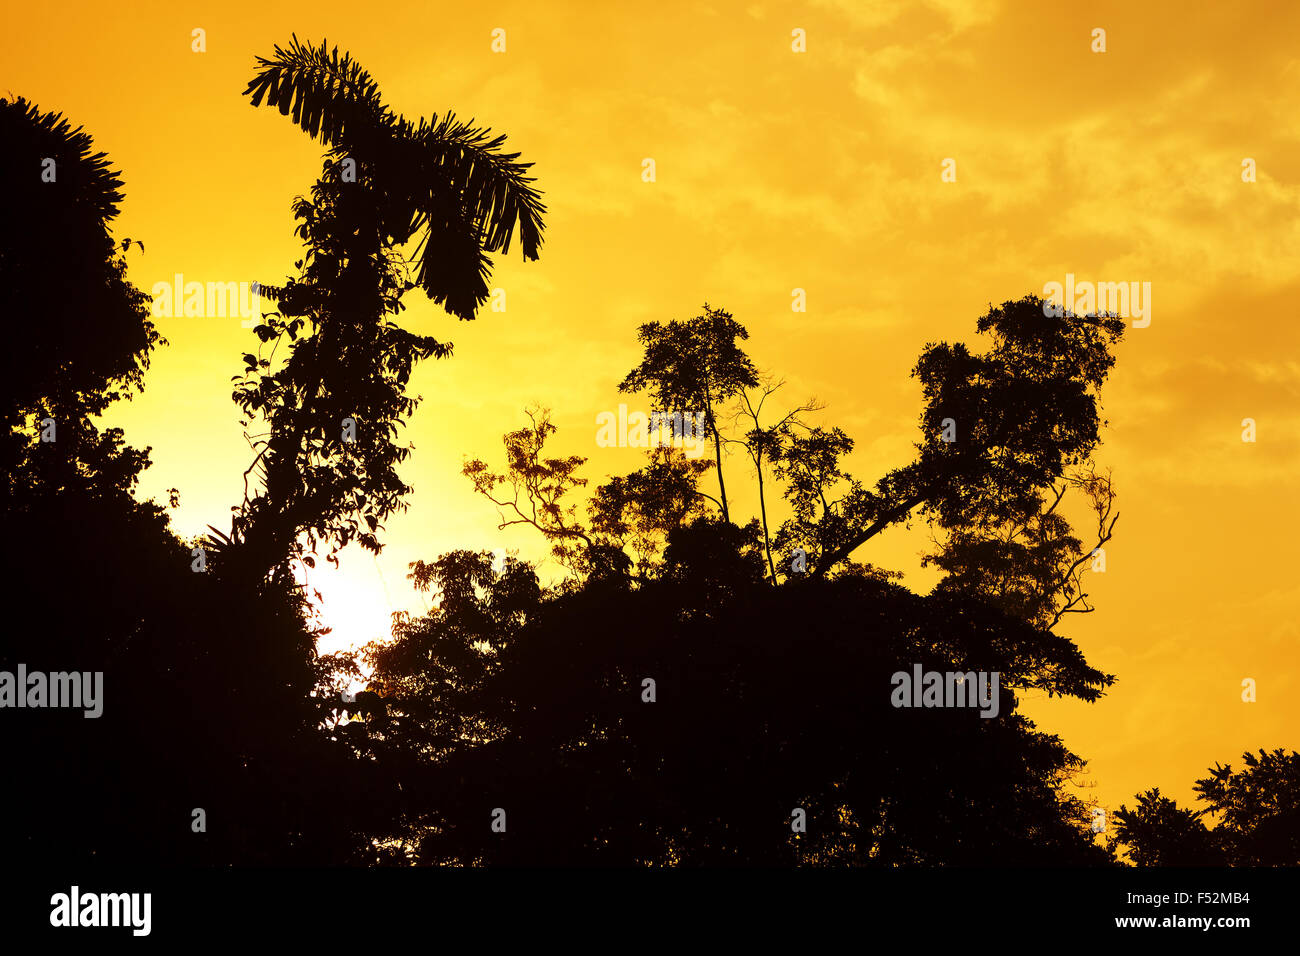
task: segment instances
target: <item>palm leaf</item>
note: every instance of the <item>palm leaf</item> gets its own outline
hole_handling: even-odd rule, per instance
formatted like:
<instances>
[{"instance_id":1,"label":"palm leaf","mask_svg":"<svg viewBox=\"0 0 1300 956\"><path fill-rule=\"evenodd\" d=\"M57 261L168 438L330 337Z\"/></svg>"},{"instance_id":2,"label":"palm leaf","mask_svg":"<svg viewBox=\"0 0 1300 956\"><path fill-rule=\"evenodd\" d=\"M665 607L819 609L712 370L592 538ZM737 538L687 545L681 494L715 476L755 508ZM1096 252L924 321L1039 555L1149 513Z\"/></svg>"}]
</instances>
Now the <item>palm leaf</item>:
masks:
<instances>
[{"instance_id":1,"label":"palm leaf","mask_svg":"<svg viewBox=\"0 0 1300 956\"><path fill-rule=\"evenodd\" d=\"M448 113L436 124L423 122L413 136L429 161L442 171L473 216L485 225L484 248L488 251L508 252L514 229L517 223L525 259L537 260L542 242L542 217L546 208L533 184L536 179L526 174L533 164L517 162L520 154L500 152L506 138L503 134L493 137L490 129L473 127L471 123L457 121L454 114Z\"/></svg>"},{"instance_id":2,"label":"palm leaf","mask_svg":"<svg viewBox=\"0 0 1300 956\"><path fill-rule=\"evenodd\" d=\"M208 546L208 550L218 553L228 547L233 546L234 542L231 538L210 524L207 526L211 531L213 535L205 535L202 540L204 544Z\"/></svg>"},{"instance_id":3,"label":"palm leaf","mask_svg":"<svg viewBox=\"0 0 1300 956\"><path fill-rule=\"evenodd\" d=\"M292 115L292 120L311 136L331 145L343 143L349 135L364 135L388 122L387 112L379 98L378 85L360 65L347 54L340 57L337 46L331 51L324 42L317 48L302 44L294 34L287 50L277 45L273 58L257 57L259 70L245 91L255 107L265 100L267 105L278 108L282 115Z\"/></svg>"},{"instance_id":4,"label":"palm leaf","mask_svg":"<svg viewBox=\"0 0 1300 956\"><path fill-rule=\"evenodd\" d=\"M503 153L504 136L459 120L451 113L415 125L383 106L376 81L354 60L323 42L318 48L299 42L295 34L287 49L277 46L273 58L258 58L259 70L245 91L254 106L274 106L312 137L329 146L336 157L347 155L370 167L370 182L383 184L382 219L388 240L401 245L420 232L418 283L427 296L456 316L470 320L488 295L489 252L507 252L517 229L524 259L537 260L541 249L545 205L518 153Z\"/></svg>"}]
</instances>

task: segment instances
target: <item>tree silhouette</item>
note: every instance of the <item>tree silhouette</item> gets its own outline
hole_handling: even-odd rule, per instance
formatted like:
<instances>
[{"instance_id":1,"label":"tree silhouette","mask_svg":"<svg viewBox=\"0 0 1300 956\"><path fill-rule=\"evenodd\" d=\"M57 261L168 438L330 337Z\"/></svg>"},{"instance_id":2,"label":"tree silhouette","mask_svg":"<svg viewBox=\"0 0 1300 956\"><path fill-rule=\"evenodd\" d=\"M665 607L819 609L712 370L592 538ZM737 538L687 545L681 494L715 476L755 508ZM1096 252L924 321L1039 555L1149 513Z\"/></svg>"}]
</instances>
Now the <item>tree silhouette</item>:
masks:
<instances>
[{"instance_id":1,"label":"tree silhouette","mask_svg":"<svg viewBox=\"0 0 1300 956\"><path fill-rule=\"evenodd\" d=\"M372 769L355 762L336 692L357 671L349 657L320 657L307 593L288 574L285 558L322 538L339 547L356 538L377 549L376 527L406 493L393 468L406 454L391 439L415 403L403 393L415 362L451 347L396 327L402 293L417 286L458 317L471 318L488 273L465 262L506 248L516 227L527 259L539 254L542 207L518 163L493 138L451 118L414 126L374 105L373 83L349 60L293 45L254 79L252 95L290 111L330 145L323 177L295 209L307 250L298 276L266 292L281 308L255 331L271 354L247 355L236 397L244 411L269 423L250 473L264 482L237 512L230 534L201 542L212 561L168 530L166 508L132 497L148 452L127 448L118 429L99 434L89 418L142 381L150 350L161 341L148 318L148 298L124 279L128 239L117 248L108 228L121 200L120 179L84 133L22 101L0 103L0 128L6 139L0 267L5 307L34 314L39 292L68 286L70 293L40 305L51 319L7 356L4 524L5 596L44 611L41 632L5 634L0 664L104 672L104 716L87 722L79 712L20 711L13 757L29 769L23 786L5 791L2 810L31 824L13 858L111 862L306 863L361 861L376 852L366 834L385 830L394 811ZM339 447L344 416L354 419L357 440ZM44 417L57 427L57 441L42 441ZM402 246L415 237L417 263L403 258ZM377 717L371 696L356 706ZM274 344L288 347L276 367Z\"/></svg>"},{"instance_id":2,"label":"tree silhouette","mask_svg":"<svg viewBox=\"0 0 1300 956\"><path fill-rule=\"evenodd\" d=\"M151 351L161 340L149 319L148 298L125 278L127 240L116 246L109 232L122 198L120 177L82 131L22 100L0 102L4 141L0 228L0 294L17 315L34 315L40 292L42 321L7 353L5 460L7 493L0 507L0 574L8 606L27 608L40 627L6 629L0 644L0 669L103 674L101 716L88 720L77 710L6 710L10 757L25 769L0 798L0 814L23 823L23 834L9 848L14 862L223 862L343 858L353 838L305 798L308 788L329 794L332 764L311 695L329 662L315 660L301 593L269 589L254 599L192 569L191 545L170 532L165 507L134 498L149 452L125 446L121 429L98 429L91 417L141 386ZM210 814L206 833L190 829L195 807ZM42 159L55 158L54 178L42 181Z\"/></svg>"},{"instance_id":3,"label":"tree silhouette","mask_svg":"<svg viewBox=\"0 0 1300 956\"><path fill-rule=\"evenodd\" d=\"M619 390L625 392L649 391L658 411L667 414L691 415L704 411L706 432L714 439L721 511L724 522L730 519L722 467L722 440L718 427L717 416L721 407L744 389L758 384L757 373L749 358L737 344L737 339L748 339L748 331L725 310L712 308L705 302L703 314L692 319L644 323L637 334L644 349L643 360L620 383Z\"/></svg>"},{"instance_id":4,"label":"tree silhouette","mask_svg":"<svg viewBox=\"0 0 1300 956\"><path fill-rule=\"evenodd\" d=\"M489 252L506 252L517 228L525 260L539 257L544 207L518 154L502 152L504 137L456 120L452 114L412 123L383 105L376 82L348 54L300 43L295 36L289 46L258 60L259 69L245 92L253 106L273 106L328 149L321 178L293 208L306 249L298 277L263 290L280 308L255 330L264 349L248 355L234 395L249 423L261 418L268 430L251 438L257 453L249 471L263 486L245 496L230 533L245 573L264 574L300 551L300 534L311 552L320 541L337 550L354 540L373 552L380 549L376 531L410 491L395 469L410 453L393 439L418 402L404 392L415 365L424 358L450 356L452 344L407 332L395 321L405 292L417 287L452 315L469 320L488 295ZM286 343L288 359L274 366L274 352ZM403 248L415 240L414 259L406 259Z\"/></svg>"},{"instance_id":5,"label":"tree silhouette","mask_svg":"<svg viewBox=\"0 0 1300 956\"><path fill-rule=\"evenodd\" d=\"M588 482L576 474L587 461L582 455L565 458L544 457L545 443L556 430L546 409L526 411L530 425L504 435L506 471L494 472L482 459L467 460L462 473L473 482L475 491L494 504L503 517L498 529L524 524L534 527L552 544L552 552L561 565L583 576L597 572L625 576L635 570L641 577L655 570L668 533L705 514L706 502L719 503L697 487L711 463L687 459L680 451L661 445L649 451L647 466L629 475L615 477L595 490L589 503L587 524L577 518L577 505L565 499ZM508 500L498 489L510 488Z\"/></svg>"},{"instance_id":6,"label":"tree silhouette","mask_svg":"<svg viewBox=\"0 0 1300 956\"><path fill-rule=\"evenodd\" d=\"M0 173L6 186L0 194L0 227L5 231L0 252L0 311L7 316L41 316L0 359L5 413L97 414L115 400L141 388L150 352L162 340L148 317L148 298L125 279L126 240L118 251L106 225L118 215L122 182L104 154L95 152L90 136L57 113L45 113L22 97L0 100L0 136L7 145L0 155Z\"/></svg>"},{"instance_id":7,"label":"tree silhouette","mask_svg":"<svg viewBox=\"0 0 1300 956\"><path fill-rule=\"evenodd\" d=\"M889 674L916 659L933 668L996 668L1010 684L1094 698L1103 676L1087 668L1074 646L965 601L928 601L891 584L853 576L773 589L765 581L760 540L733 525L703 521L672 533L661 577L634 588L613 580L591 581L577 591L547 593L527 566L512 560L496 575L486 554L453 553L415 570L442 597L434 613L397 629L394 644L370 648L374 690L384 697L388 713L354 740L364 756L399 770L404 826L381 837L402 844L416 861L430 863L885 864L1104 862L1107 856L1090 842L1086 810L1063 786L1079 765L1053 737L1033 733L1021 717L983 720L973 712L895 710L888 703ZM507 812L507 831L496 838L489 830L489 813L498 806ZM813 821L806 835L791 832L791 809L798 807Z\"/></svg>"},{"instance_id":8,"label":"tree silhouette","mask_svg":"<svg viewBox=\"0 0 1300 956\"><path fill-rule=\"evenodd\" d=\"M386 713L357 727L351 744L400 784L401 824L375 838L400 850L392 862L889 865L1107 863L1111 854L1093 842L1087 808L1068 788L1084 763L1016 712L1017 695L1029 689L1095 701L1115 679L1089 666L1073 643L967 587L916 596L875 569L836 558L834 575L790 575L776 588L760 522L734 525L694 486L702 472L658 448L646 469L598 488L583 524L576 515L583 457L550 458L544 444L555 429L544 414L506 437L507 468L499 474L477 459L466 464L467 477L505 512L503 523L529 523L563 549L573 578L544 588L529 565L513 560L495 572L487 555L460 551L414 566L413 578L438 601L427 617L403 620L392 645L373 645L365 651ZM1008 328L976 383L969 369L940 372L936 346L923 355L932 417L956 393L990 421L1000 396L1024 397L1012 379L1037 360L1045 388L1064 395L1097 387L1114 329L1094 337L1091 317L1077 330L1056 327L1047 342ZM1046 423L1001 441L1033 459L954 466L935 448L908 474L915 483L927 467L928 498L953 530L978 521L1009 491L1037 501L1058 462L1088 447L1088 403L1083 403L1056 446ZM851 540L854 512L840 511L825 493L845 477L837 462L852 445L842 431L790 427L763 448L797 513L778 541L792 541L799 524L823 537L821 556ZM891 675L918 664L926 670L997 672L1001 679L999 715L989 720L965 709L898 709L890 704ZM644 382L667 380L669 341L690 354L675 336L651 331ZM940 477L983 491L981 507L962 509ZM680 409L684 389L658 396L666 408ZM506 813L505 831L489 831L489 813ZM610 573L612 553L637 573ZM791 825L795 809L811 822L805 832ZM1011 422L980 425L1009 435ZM848 497L866 494L852 481Z\"/></svg>"},{"instance_id":9,"label":"tree silhouette","mask_svg":"<svg viewBox=\"0 0 1300 956\"><path fill-rule=\"evenodd\" d=\"M669 535L710 513L709 504L719 505L717 501L699 489L699 482L712 465L708 460L689 459L679 449L659 445L647 454L648 462L644 467L625 476L616 476L596 489L589 504L589 514L593 531L611 548L631 550L635 569L642 578L653 573L658 566Z\"/></svg>"},{"instance_id":10,"label":"tree silhouette","mask_svg":"<svg viewBox=\"0 0 1300 956\"><path fill-rule=\"evenodd\" d=\"M1195 811L1179 807L1175 801L1160 795L1158 788L1138 795L1136 806L1131 811L1124 804L1116 812L1111 846L1125 848L1134 863L1141 866L1300 866L1300 753L1278 749L1268 752L1261 749L1257 756L1249 751L1243 754L1244 768L1238 771L1216 763L1207 776L1195 781L1196 798L1207 805ZM1215 827L1207 826L1206 820L1216 821Z\"/></svg>"},{"instance_id":11,"label":"tree silhouette","mask_svg":"<svg viewBox=\"0 0 1300 956\"><path fill-rule=\"evenodd\" d=\"M1137 806L1131 812L1124 804L1114 815L1115 828L1110 841L1113 847L1127 846L1132 863L1138 866L1161 866L1224 865L1228 862L1224 849L1202 820L1205 810L1191 811L1178 807L1175 801L1161 795L1159 789L1155 788L1137 796Z\"/></svg>"},{"instance_id":12,"label":"tree silhouette","mask_svg":"<svg viewBox=\"0 0 1300 956\"><path fill-rule=\"evenodd\" d=\"M916 461L882 477L873 493L855 485L839 510L838 540L818 556L814 574L822 576L868 540L919 510L945 528L968 526L993 518L1010 520L1034 509L1036 495L1063 476L1066 468L1086 460L1099 440L1098 392L1115 360L1110 349L1122 338L1123 320L1106 316L1044 315L1042 300L1032 295L991 310L977 322L977 332L991 334L994 346L984 355L973 355L964 344L927 346L912 373L921 381L926 406L921 417L922 436Z\"/></svg>"},{"instance_id":13,"label":"tree silhouette","mask_svg":"<svg viewBox=\"0 0 1300 956\"><path fill-rule=\"evenodd\" d=\"M755 467L764 548L772 583L777 583L777 573L773 557L765 490L764 469L765 464L775 465L780 475L780 460L790 452L797 430L811 431L799 417L803 414L820 409L820 405L810 401L788 412L772 425L762 426L761 419L764 406L769 398L783 387L783 381L764 382L756 391L756 395L752 398L747 390L741 392L741 408L737 414L737 421L745 417L752 426L740 441Z\"/></svg>"},{"instance_id":14,"label":"tree silhouette","mask_svg":"<svg viewBox=\"0 0 1300 956\"><path fill-rule=\"evenodd\" d=\"M1004 507L979 512L969 524L951 529L938 551L925 557L923 564L933 564L948 572L936 587L974 594L1015 616L1050 630L1068 613L1092 613L1082 579L1085 567L1111 538L1119 515L1114 509L1115 494L1109 476L1099 475L1090 467L1064 475L1059 485ZM1087 498L1097 516L1096 543L1086 550L1058 508L1071 489Z\"/></svg>"}]
</instances>

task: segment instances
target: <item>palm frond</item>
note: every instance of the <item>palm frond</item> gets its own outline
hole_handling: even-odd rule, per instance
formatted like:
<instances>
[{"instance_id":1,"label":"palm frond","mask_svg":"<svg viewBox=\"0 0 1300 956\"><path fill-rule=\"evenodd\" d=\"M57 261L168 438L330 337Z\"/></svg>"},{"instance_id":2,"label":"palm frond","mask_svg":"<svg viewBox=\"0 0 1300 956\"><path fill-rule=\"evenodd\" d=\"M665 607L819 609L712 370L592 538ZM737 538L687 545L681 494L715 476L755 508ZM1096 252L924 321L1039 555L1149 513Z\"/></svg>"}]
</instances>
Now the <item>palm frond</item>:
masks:
<instances>
[{"instance_id":1,"label":"palm frond","mask_svg":"<svg viewBox=\"0 0 1300 956\"><path fill-rule=\"evenodd\" d=\"M484 249L481 224L470 217L463 205L435 191L429 195L425 210L419 214L418 222L425 227L415 254L420 264L415 281L436 304L442 305L449 313L466 320L472 320L477 309L489 296L488 282L491 272L491 262Z\"/></svg>"},{"instance_id":2,"label":"palm frond","mask_svg":"<svg viewBox=\"0 0 1300 956\"><path fill-rule=\"evenodd\" d=\"M527 171L534 164L518 162L520 153L502 153L505 135L493 135L488 128L476 128L469 122L457 121L453 113L448 113L438 122L423 122L413 135L426 157L444 176L455 193L460 196L473 217L484 225L483 249L490 252L508 252L511 239L517 224L525 259L537 260L542 242L542 218L546 208Z\"/></svg>"},{"instance_id":3,"label":"palm frond","mask_svg":"<svg viewBox=\"0 0 1300 956\"><path fill-rule=\"evenodd\" d=\"M259 70L244 92L256 108L265 100L267 105L278 108L282 115L292 115L293 122L314 138L334 147L391 121L380 99L377 82L348 53L340 56L337 45L331 51L323 41L318 48L302 44L294 34L287 49L276 45L273 58L257 57Z\"/></svg>"},{"instance_id":4,"label":"palm frond","mask_svg":"<svg viewBox=\"0 0 1300 956\"><path fill-rule=\"evenodd\" d=\"M537 260L541 247L545 206L528 171L533 164L520 162L518 153L503 153L504 136L456 119L453 112L414 124L382 105L377 84L355 60L322 42L319 48L299 42L296 34L287 48L276 46L273 58L258 58L259 70L245 92L254 105L272 105L338 156L350 155L368 170L368 181L377 185L386 240L401 245L420 233L418 283L427 296L461 319L471 319L487 297L491 265L487 252L507 252L517 231L525 260Z\"/></svg>"},{"instance_id":5,"label":"palm frond","mask_svg":"<svg viewBox=\"0 0 1300 956\"><path fill-rule=\"evenodd\" d=\"M203 535L199 540L206 546L207 550L218 553L234 545L235 541L215 527L210 524L207 526L212 533L211 535Z\"/></svg>"}]
</instances>

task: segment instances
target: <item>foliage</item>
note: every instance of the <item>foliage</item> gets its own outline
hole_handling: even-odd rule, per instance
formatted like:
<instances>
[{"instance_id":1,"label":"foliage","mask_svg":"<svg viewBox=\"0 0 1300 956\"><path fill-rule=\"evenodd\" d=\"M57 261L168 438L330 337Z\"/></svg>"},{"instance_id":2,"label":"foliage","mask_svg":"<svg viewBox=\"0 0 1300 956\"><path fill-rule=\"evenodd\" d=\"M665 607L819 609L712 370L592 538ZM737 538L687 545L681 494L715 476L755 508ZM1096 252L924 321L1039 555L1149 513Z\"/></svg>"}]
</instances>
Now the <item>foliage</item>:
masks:
<instances>
[{"instance_id":1,"label":"foliage","mask_svg":"<svg viewBox=\"0 0 1300 956\"><path fill-rule=\"evenodd\" d=\"M298 277L261 291L280 305L255 331L270 355L247 353L234 395L248 423L263 420L268 430L250 438L257 455L248 471L262 481L237 510L230 537L240 546L229 555L238 575L284 574L288 559L327 543L335 552L354 540L376 554L381 548L377 532L410 491L396 470L411 452L394 440L419 401L406 392L415 365L429 357L450 357L453 345L405 331L393 318L403 310L402 295L415 287L459 319L471 319L488 294L489 252L506 252L517 228L525 260L539 257L544 206L517 154L502 152L504 138L455 120L451 114L413 123L384 106L376 82L348 54L299 42L295 35L289 46L258 60L258 70L245 92L253 106L273 106L329 149L310 199L299 198L293 208L306 249ZM414 276L401 248L416 239ZM274 352L287 341L288 359L273 367Z\"/></svg>"},{"instance_id":2,"label":"foliage","mask_svg":"<svg viewBox=\"0 0 1300 956\"><path fill-rule=\"evenodd\" d=\"M1234 771L1230 765L1216 765L1193 786L1198 799L1206 805L1195 811L1182 808L1155 789L1139 794L1133 810L1123 806L1115 813L1115 829L1111 844L1114 849L1124 848L1135 864L1145 866L1300 866L1300 752L1280 750L1243 753L1244 768Z\"/></svg>"}]
</instances>

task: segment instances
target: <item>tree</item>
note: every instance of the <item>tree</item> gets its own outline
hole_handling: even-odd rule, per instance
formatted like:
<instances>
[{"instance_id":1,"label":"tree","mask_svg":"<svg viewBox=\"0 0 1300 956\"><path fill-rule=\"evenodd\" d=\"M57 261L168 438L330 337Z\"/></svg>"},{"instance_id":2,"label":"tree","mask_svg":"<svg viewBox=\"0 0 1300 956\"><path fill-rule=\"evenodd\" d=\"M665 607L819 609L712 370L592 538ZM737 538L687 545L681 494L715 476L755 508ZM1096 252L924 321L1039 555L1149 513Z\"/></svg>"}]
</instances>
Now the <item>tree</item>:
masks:
<instances>
[{"instance_id":1,"label":"tree","mask_svg":"<svg viewBox=\"0 0 1300 956\"><path fill-rule=\"evenodd\" d=\"M498 575L485 554L452 553L415 572L439 592L431 614L403 624L392 647L374 647L372 688L383 694L389 710L383 721L365 721L353 741L360 755L400 779L400 827L375 838L403 845L414 862L455 864L878 865L1105 863L1108 855L1092 843L1086 807L1065 788L1082 763L1014 713L1014 695L1005 689L998 720L959 710L898 710L889 705L890 674L917 660L932 668L999 670L1008 685L1096 699L1105 677L1086 666L1074 645L963 598L930 599L885 582L850 576L773 589L765 580L758 528L702 519L671 533L661 575L632 589L593 577L575 589L543 589L530 567L510 560ZM488 812L498 806L509 816L505 834L489 833ZM807 811L807 833L791 831L791 807Z\"/></svg>"},{"instance_id":2,"label":"tree","mask_svg":"<svg viewBox=\"0 0 1300 956\"><path fill-rule=\"evenodd\" d=\"M796 428L809 428L798 416L822 408L815 402L808 402L788 412L774 424L764 427L761 423L763 408L768 398L783 387L783 381L766 382L758 389L756 397L751 397L748 391L741 391L742 408L737 414L737 420L744 416L752 426L740 441L754 465L757 480L764 548L772 584L777 584L777 575L773 559L765 492L764 467L768 463L776 465L788 451Z\"/></svg>"},{"instance_id":3,"label":"tree","mask_svg":"<svg viewBox=\"0 0 1300 956\"><path fill-rule=\"evenodd\" d=\"M737 339L748 339L748 331L725 310L712 308L705 302L703 314L685 321L653 322L643 324L637 333L644 350L642 362L626 376L619 386L621 392L649 391L659 411L666 414L688 415L703 410L706 430L714 439L722 516L723 521L731 521L722 469L722 440L717 421L720 408L744 389L758 384L757 372L749 358L737 344Z\"/></svg>"},{"instance_id":4,"label":"tree","mask_svg":"<svg viewBox=\"0 0 1300 956\"><path fill-rule=\"evenodd\" d=\"M553 551L562 564L576 569L581 558L572 545L579 541L590 549L596 544L575 515L576 505L564 501L569 492L587 485L586 479L577 477L576 472L586 461L585 457L543 458L545 441L556 431L547 408L526 411L530 425L504 435L507 465L505 473L493 473L485 462L477 458L464 464L463 474L473 482L475 491L509 514L503 514L499 529L526 523L539 531L553 544ZM496 488L508 485L511 490L510 499L498 498Z\"/></svg>"},{"instance_id":5,"label":"tree","mask_svg":"<svg viewBox=\"0 0 1300 956\"><path fill-rule=\"evenodd\" d=\"M6 145L0 156L0 175L6 185L0 195L0 313L12 317L41 315L0 357L4 413L10 430L37 411L63 421L99 413L115 400L140 389L151 351L163 341L148 316L148 297L126 280L125 254L131 240L124 240L120 249L113 243L108 226L120 211L122 181L103 152L95 152L91 136L56 113L42 111L34 104L20 97L0 100L0 136Z\"/></svg>"},{"instance_id":6,"label":"tree","mask_svg":"<svg viewBox=\"0 0 1300 956\"><path fill-rule=\"evenodd\" d=\"M1077 646L976 586L949 587L921 597L890 581L894 575L848 561L854 536L889 513L888 495L904 494L904 480L928 489L923 500L954 535L1015 518L1041 499L1057 464L1093 445L1084 401L1058 436L1046 423L1018 424L1018 377L1064 397L1099 386L1106 337L1060 327L1043 343L1011 322L980 369L949 367L932 345L922 357L931 417L956 395L977 412L985 461L955 463L923 445L921 462L868 492L839 466L853 442L842 432L786 420L769 429L761 424L762 399L744 398L753 427L744 441L757 467L771 461L795 513L775 537L778 547L806 541L831 574L777 578L765 526L714 519L695 485L703 470L656 448L647 469L609 481L592 496L585 525L576 515L582 457L547 457L543 447L554 429L545 413L506 437L507 468L499 474L477 459L464 468L478 490L503 510L503 524L531 524L551 541L576 577L544 588L532 568L515 561L496 574L485 556L455 551L413 572L439 592L430 615L404 623L397 648L368 651L390 713L355 732L357 755L401 774L401 827L377 836L424 863L929 865L1107 863L1114 857L1093 841L1087 805L1068 789L1085 763L1015 711L1018 694L1031 689L1096 701L1115 678L1088 665ZM926 671L997 673L999 714L989 719L962 708L900 709L889 700L893 675L919 665ZM652 388L665 409L681 410L699 376L686 324L641 330L647 358L623 385ZM503 834L488 837L484 812L501 807L511 820ZM614 555L631 546L638 573L609 573ZM791 806L815 822L804 832L790 828ZM1020 512L999 503L1014 492Z\"/></svg>"},{"instance_id":7,"label":"tree","mask_svg":"<svg viewBox=\"0 0 1300 956\"><path fill-rule=\"evenodd\" d=\"M804 552L808 566L814 565L820 556L834 550L846 540L855 523L855 515L850 510L867 495L859 482L842 469L842 459L852 451L855 442L841 429L817 426L790 435L788 443L778 449L774 462L776 476L785 483L784 495L791 509L791 515L782 525L774 538L777 550L787 555L797 548ZM846 486L848 491L837 496L840 486Z\"/></svg>"},{"instance_id":8,"label":"tree","mask_svg":"<svg viewBox=\"0 0 1300 956\"><path fill-rule=\"evenodd\" d=\"M1158 787L1137 796L1137 806L1131 811L1123 804L1114 815L1114 830L1110 840L1112 847L1127 846L1131 861L1138 866L1165 866L1226 865L1227 857L1217 837L1203 821L1206 810L1192 811L1181 808L1171 799L1161 795Z\"/></svg>"},{"instance_id":9,"label":"tree","mask_svg":"<svg viewBox=\"0 0 1300 956\"><path fill-rule=\"evenodd\" d=\"M297 37L265 59L245 92L252 104L274 107L328 148L322 174L310 196L294 203L299 233L307 247L298 276L279 287L261 287L280 309L254 330L270 355L248 353L234 396L248 420L264 419L268 431L250 438L257 453L248 473L262 480L237 511L231 534L246 573L260 575L284 565L305 533L309 551L322 542L341 549L354 539L373 552L381 549L376 531L410 491L395 470L411 451L393 440L418 403L404 392L417 362L451 355L452 344L405 331L395 320L405 292L416 288L457 318L470 320L487 296L491 252L506 252L517 229L525 260L539 257L544 207L518 154L501 150L505 138L457 120L452 114L412 123L384 106L376 83L357 62L333 49L300 44ZM276 349L287 342L288 357L278 368L272 365ZM414 260L404 258L403 246L415 240Z\"/></svg>"},{"instance_id":10,"label":"tree","mask_svg":"<svg viewBox=\"0 0 1300 956\"><path fill-rule=\"evenodd\" d=\"M993 346L985 355L973 355L965 345L933 344L926 347L912 374L921 381L925 406L921 417L922 439L915 462L884 475L873 493L856 486L839 513L847 520L842 541L820 555L813 573L820 577L876 535L919 510L945 528L968 527L987 521L1007 521L1034 511L1036 497L1074 465L1086 460L1100 439L1099 390L1115 360L1110 349L1122 338L1124 321L1111 317L1044 314L1042 299L1032 295L991 310L977 322L977 332L992 334Z\"/></svg>"},{"instance_id":11,"label":"tree","mask_svg":"<svg viewBox=\"0 0 1300 956\"><path fill-rule=\"evenodd\" d=\"M1049 630L1055 627L1066 614L1093 612L1082 579L1087 566L1111 538L1119 515L1114 509L1115 495L1109 475L1099 475L1090 466L1062 476L1061 484L1017 502L1010 510L978 513L970 523L949 530L938 551L926 556L922 564L935 564L947 573L936 587L975 594L1014 615ZM1059 509L1062 502L1071 489L1087 498L1098 520L1094 546L1085 550Z\"/></svg>"},{"instance_id":12,"label":"tree","mask_svg":"<svg viewBox=\"0 0 1300 956\"><path fill-rule=\"evenodd\" d=\"M78 710L28 709L6 712L10 758L25 770L0 796L0 814L24 821L24 834L7 847L15 866L57 859L68 864L318 862L346 859L358 829L377 827L348 786L350 753L317 731L321 701L313 696L335 662L318 659L302 593L291 586L267 587L252 595L211 574L194 573L192 546L170 531L166 507L135 498L149 451L128 447L119 428L98 429L92 417L143 386L151 350L163 341L149 320L148 298L125 277L127 240L115 243L110 228L122 201L121 178L82 130L23 101L0 102L4 188L0 193L0 295L16 319L41 316L7 353L16 374L6 380L5 495L0 503L0 575L7 606L26 608L40 628L8 628L0 639L0 669L100 674L100 716L86 720ZM195 807L208 813L205 833L190 829ZM55 159L53 179L41 181L42 158Z\"/></svg>"},{"instance_id":13,"label":"tree","mask_svg":"<svg viewBox=\"0 0 1300 956\"><path fill-rule=\"evenodd\" d=\"M704 460L687 458L680 450L667 446L658 446L648 453L648 463L642 468L625 476L616 476L597 488L590 501L588 511L592 530L605 542L633 551L635 569L642 578L657 573L664 548L672 533L712 514L711 505L721 508L718 501L699 489L699 481L714 463Z\"/></svg>"},{"instance_id":14,"label":"tree","mask_svg":"<svg viewBox=\"0 0 1300 956\"><path fill-rule=\"evenodd\" d=\"M517 228L525 260L539 258L546 207L518 155L501 150L505 137L456 119L452 112L414 123L391 111L381 100L377 83L357 62L324 42L317 48L300 43L294 35L287 49L276 46L273 58L258 57L259 70L245 91L253 106L273 106L329 149L330 158L356 160L356 182L372 210L366 242L389 250L417 237L418 283L425 294L458 318L471 320L488 296L489 252L507 253Z\"/></svg>"},{"instance_id":15,"label":"tree","mask_svg":"<svg viewBox=\"0 0 1300 956\"><path fill-rule=\"evenodd\" d=\"M641 578L654 573L668 533L705 514L707 502L718 503L697 487L711 463L689 460L678 450L662 446L651 449L646 467L626 476L617 476L596 489L588 504L586 524L576 516L577 504L567 497L588 483L576 473L587 461L582 455L563 458L544 457L545 443L556 430L547 409L526 410L530 425L504 435L506 469L495 473L482 459L467 460L462 473L472 481L475 490L498 508L502 518L498 528L528 524L540 532L552 545L552 552L561 565L582 577L594 573L623 577L634 570ZM497 489L510 488L508 499Z\"/></svg>"},{"instance_id":16,"label":"tree","mask_svg":"<svg viewBox=\"0 0 1300 956\"><path fill-rule=\"evenodd\" d=\"M1155 789L1139 794L1133 811L1122 805L1116 812L1112 847L1125 848L1136 866L1228 865L1233 866L1300 866L1300 753L1278 749L1268 752L1262 749L1257 754L1243 753L1244 768L1238 771L1216 763L1207 776L1196 781L1194 791L1206 807L1195 811L1182 808Z\"/></svg>"}]
</instances>

